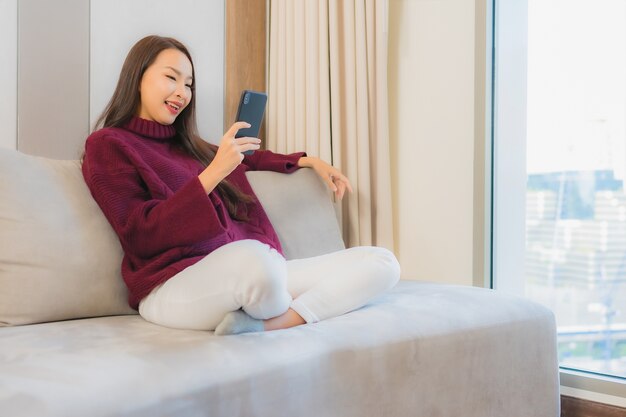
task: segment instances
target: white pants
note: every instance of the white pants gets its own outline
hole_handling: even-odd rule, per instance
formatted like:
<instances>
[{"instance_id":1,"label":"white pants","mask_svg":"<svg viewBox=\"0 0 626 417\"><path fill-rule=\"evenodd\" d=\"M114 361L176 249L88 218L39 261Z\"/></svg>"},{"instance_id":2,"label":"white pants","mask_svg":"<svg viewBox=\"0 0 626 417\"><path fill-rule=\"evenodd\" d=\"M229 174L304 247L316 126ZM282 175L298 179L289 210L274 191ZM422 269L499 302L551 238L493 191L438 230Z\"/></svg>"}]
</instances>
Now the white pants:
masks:
<instances>
[{"instance_id":1,"label":"white pants","mask_svg":"<svg viewBox=\"0 0 626 417\"><path fill-rule=\"evenodd\" d=\"M373 297L395 285L399 279L400 267L393 253L383 248L375 247L355 247L315 257L288 261L270 246L255 240L242 240L225 245L214 251L198 262L182 271L154 289L139 305L139 313L146 320L164 326L182 329L214 330L227 313L241 308L253 318L266 319L280 315L292 307L308 324L340 315L361 307Z\"/></svg>"}]
</instances>

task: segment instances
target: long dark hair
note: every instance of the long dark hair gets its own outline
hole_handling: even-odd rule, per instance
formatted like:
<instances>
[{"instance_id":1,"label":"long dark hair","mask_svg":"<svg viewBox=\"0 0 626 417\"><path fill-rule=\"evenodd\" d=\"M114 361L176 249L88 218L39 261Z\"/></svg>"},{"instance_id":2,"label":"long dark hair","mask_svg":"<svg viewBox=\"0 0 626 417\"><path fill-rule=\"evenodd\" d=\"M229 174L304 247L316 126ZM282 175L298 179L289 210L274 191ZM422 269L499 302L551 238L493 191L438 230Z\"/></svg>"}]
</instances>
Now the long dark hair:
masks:
<instances>
[{"instance_id":1,"label":"long dark hair","mask_svg":"<svg viewBox=\"0 0 626 417\"><path fill-rule=\"evenodd\" d=\"M142 77L147 68L153 63L160 52L167 49L175 49L185 54L192 66L192 92L195 92L195 72L192 58L187 48L180 42L173 38L151 35L140 40L132 47L127 56L121 70L117 85L112 97L95 125L95 129L107 127L122 127L135 116L140 105L141 99L139 90ZM177 133L175 139L180 147L190 155L202 163L206 167L212 162L217 151L217 146L211 144L200 138L197 126L195 107L195 94L192 94L191 100L175 120L173 124ZM252 197L244 193L239 188L223 179L217 186L218 191L225 201L228 212L233 219L247 221L247 204L253 201ZM239 207L243 203L244 212L240 213Z\"/></svg>"}]
</instances>

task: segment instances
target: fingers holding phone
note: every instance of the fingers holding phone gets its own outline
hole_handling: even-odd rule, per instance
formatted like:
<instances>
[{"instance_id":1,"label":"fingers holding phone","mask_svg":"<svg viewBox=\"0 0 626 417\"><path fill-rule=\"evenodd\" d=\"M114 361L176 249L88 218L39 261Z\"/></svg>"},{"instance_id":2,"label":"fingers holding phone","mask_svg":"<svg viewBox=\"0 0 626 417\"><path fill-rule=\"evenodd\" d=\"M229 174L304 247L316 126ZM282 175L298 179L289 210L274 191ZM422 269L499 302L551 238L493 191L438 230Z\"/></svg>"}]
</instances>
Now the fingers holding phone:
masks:
<instances>
[{"instance_id":1,"label":"fingers holding phone","mask_svg":"<svg viewBox=\"0 0 626 417\"><path fill-rule=\"evenodd\" d=\"M220 143L220 147L224 146L228 148L229 147L229 143L224 140L230 139L230 144L238 150L241 154L247 154L247 152L252 152L260 148L260 144L261 140L259 138L250 136L242 136L239 131L251 128L251 124L244 121L238 121L231 126L222 139L222 143ZM243 155L241 157L243 160Z\"/></svg>"},{"instance_id":2,"label":"fingers holding phone","mask_svg":"<svg viewBox=\"0 0 626 417\"><path fill-rule=\"evenodd\" d=\"M245 155L251 154L256 150L260 149L259 131L263 118L267 100L266 93L244 90L241 96L235 123L228 129L222 138L215 156L213 160L205 170L199 176L204 188L208 192L233 171L242 161Z\"/></svg>"},{"instance_id":3,"label":"fingers holding phone","mask_svg":"<svg viewBox=\"0 0 626 417\"><path fill-rule=\"evenodd\" d=\"M246 129L251 127L250 123L249 123L245 121L238 121L234 123L233 123L229 129L225 132L223 137L222 140L227 137L233 138L241 136L239 133L240 130Z\"/></svg>"},{"instance_id":4,"label":"fingers holding phone","mask_svg":"<svg viewBox=\"0 0 626 417\"><path fill-rule=\"evenodd\" d=\"M219 170L225 177L229 174L240 164L244 157L245 152L253 151L260 148L260 139L246 136L242 137L237 137L238 130L249 128L251 124L244 122L236 122L227 131L222 138L214 159L211 165L215 165Z\"/></svg>"},{"instance_id":5,"label":"fingers holding phone","mask_svg":"<svg viewBox=\"0 0 626 417\"><path fill-rule=\"evenodd\" d=\"M244 156L252 153L256 150L260 149L260 145L261 141L259 138L246 136L244 137L236 137L232 138L231 143L233 147L240 153L240 157L239 162L243 160Z\"/></svg>"},{"instance_id":6,"label":"fingers holding phone","mask_svg":"<svg viewBox=\"0 0 626 417\"><path fill-rule=\"evenodd\" d=\"M253 137L245 137L235 138L237 132L241 129L249 128L251 124L244 122L235 122L227 131L222 138L212 162L200 173L198 177L207 194L209 193L227 176L241 163L244 157L243 152L249 151L253 151L260 148L260 139Z\"/></svg>"}]
</instances>

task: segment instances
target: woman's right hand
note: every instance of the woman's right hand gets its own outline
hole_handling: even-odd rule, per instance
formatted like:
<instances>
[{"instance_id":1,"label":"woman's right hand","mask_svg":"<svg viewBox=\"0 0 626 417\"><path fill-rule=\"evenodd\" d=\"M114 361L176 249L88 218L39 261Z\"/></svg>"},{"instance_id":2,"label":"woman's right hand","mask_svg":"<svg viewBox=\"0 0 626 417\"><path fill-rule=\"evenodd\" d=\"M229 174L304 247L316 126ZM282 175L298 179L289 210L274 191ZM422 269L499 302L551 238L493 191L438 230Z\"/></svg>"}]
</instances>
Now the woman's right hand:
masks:
<instances>
[{"instance_id":1,"label":"woman's right hand","mask_svg":"<svg viewBox=\"0 0 626 417\"><path fill-rule=\"evenodd\" d=\"M227 176L240 164L244 157L243 152L250 150L258 150L260 147L260 139L252 137L247 137L235 138L236 133L241 129L250 127L249 123L240 121L233 124L224 135L222 138L215 156L213 160L209 165L199 176L200 181L208 194Z\"/></svg>"}]
</instances>

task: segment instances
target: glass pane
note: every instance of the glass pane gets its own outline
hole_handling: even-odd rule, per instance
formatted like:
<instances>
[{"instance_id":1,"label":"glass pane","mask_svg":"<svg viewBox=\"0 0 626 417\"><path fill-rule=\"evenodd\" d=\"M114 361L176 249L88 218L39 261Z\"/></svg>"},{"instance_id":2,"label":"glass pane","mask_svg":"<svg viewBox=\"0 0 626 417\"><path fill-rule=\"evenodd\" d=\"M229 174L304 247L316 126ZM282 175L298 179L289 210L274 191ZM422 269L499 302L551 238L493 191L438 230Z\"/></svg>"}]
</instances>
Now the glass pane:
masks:
<instances>
[{"instance_id":1,"label":"glass pane","mask_svg":"<svg viewBox=\"0 0 626 417\"><path fill-rule=\"evenodd\" d=\"M529 0L528 28L527 167L525 285L528 296L550 307L557 317L559 358L562 366L624 377L626 373L626 194L624 188L626 173L626 0Z\"/></svg>"}]
</instances>

